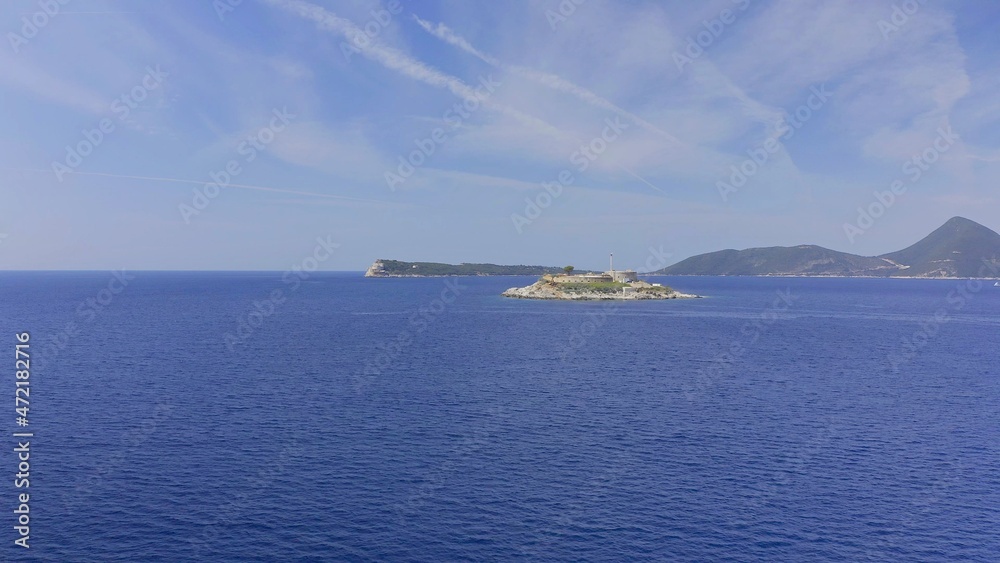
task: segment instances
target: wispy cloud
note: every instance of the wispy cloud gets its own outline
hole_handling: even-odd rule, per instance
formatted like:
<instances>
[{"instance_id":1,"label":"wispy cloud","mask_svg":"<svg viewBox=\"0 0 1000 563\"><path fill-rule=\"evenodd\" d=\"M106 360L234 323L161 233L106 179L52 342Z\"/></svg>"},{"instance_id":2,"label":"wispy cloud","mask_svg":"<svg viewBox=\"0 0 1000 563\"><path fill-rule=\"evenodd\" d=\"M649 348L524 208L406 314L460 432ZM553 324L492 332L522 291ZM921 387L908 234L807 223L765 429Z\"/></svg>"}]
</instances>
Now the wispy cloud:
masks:
<instances>
[{"instance_id":1,"label":"wispy cloud","mask_svg":"<svg viewBox=\"0 0 1000 563\"><path fill-rule=\"evenodd\" d=\"M356 237L354 266L365 267L375 255L453 248L546 264L571 249L677 240L677 257L735 245L762 246L808 241L833 247L843 242L841 226L932 142L939 127L952 127L959 140L896 206L883 231L849 250L874 255L905 245L932 217L962 215L989 223L993 180L1000 171L1000 65L991 28L998 8L974 3L925 3L886 39L878 22L893 16L894 1L751 0L748 9L681 72L671 56L714 26L722 11L743 3L724 0L693 4L647 0L585 3L554 33L537 3L468 3L439 0L405 4L405 16L385 0L244 0L231 18L219 23L211 7L182 2L145 2L141 7L103 0L88 0L58 18L19 52L0 48L0 111L7 125L0 134L0 195L12 202L2 219L5 267L93 267L117 257L155 266L285 266L280 251L264 256L259 249L285 247L331 224ZM829 102L771 155L728 207L722 207L716 182L756 154L779 120L808 101L810 88L822 85L832 94ZM258 157L220 205L195 229L175 232L174 206L209 181L208 171L242 154L246 142L258 143ZM526 238L512 245L510 215L563 172L571 173L563 195ZM116 125L69 185L57 186L47 164L78 148L105 117ZM120 120L110 105L139 85L148 64L160 64L171 76ZM299 116L280 135L260 137L274 107L286 107ZM422 161L403 191L387 192L385 172ZM37 0L24 0L22 7L0 7L12 32L20 30L21 11L36 12ZM608 120L627 125L612 143L602 136ZM500 85L484 100L479 79L492 76ZM102 244L119 238L123 223L131 228L128 244ZM218 244L194 244L194 235L218 236ZM459 121L453 112L477 106ZM24 166L32 172L2 172Z\"/></svg>"},{"instance_id":2,"label":"wispy cloud","mask_svg":"<svg viewBox=\"0 0 1000 563\"><path fill-rule=\"evenodd\" d=\"M415 21L426 31L436 37L476 57L494 67L528 79L557 91L569 94L595 107L610 111L628 119L639 126L673 144L680 145L681 141L671 134L589 90L557 75L521 66L505 64L495 57L486 54L476 48L469 42L442 23L435 25L414 15Z\"/></svg>"},{"instance_id":3,"label":"wispy cloud","mask_svg":"<svg viewBox=\"0 0 1000 563\"><path fill-rule=\"evenodd\" d=\"M47 72L35 64L31 64L23 57L14 56L5 49L0 49L0 65L4 69L0 76L0 83L5 83L53 103L96 116L102 116L108 114L110 102L104 99L94 91L88 88Z\"/></svg>"},{"instance_id":4,"label":"wispy cloud","mask_svg":"<svg viewBox=\"0 0 1000 563\"><path fill-rule=\"evenodd\" d=\"M236 183L228 183L225 187L285 194L309 196L327 199L383 204L388 202L378 200L328 194L283 188ZM188 179L148 176L92 172L71 171L65 174L70 175L95 176L113 178L128 179L185 184L203 186L209 182ZM51 170L47 170L27 168L4 168L4 170L19 172L37 172L51 175Z\"/></svg>"},{"instance_id":5,"label":"wispy cloud","mask_svg":"<svg viewBox=\"0 0 1000 563\"><path fill-rule=\"evenodd\" d=\"M375 37L364 46L357 46L362 55L388 68L406 76L432 86L446 89L459 98L481 104L485 107L515 119L538 132L561 138L565 136L560 130L540 119L508 106L484 98L476 94L475 89L458 78L442 72L394 48L380 44ZM265 0L266 3L315 22L323 29L333 32L348 40L365 35L365 32L349 20L338 16L322 7L299 0Z\"/></svg>"}]
</instances>

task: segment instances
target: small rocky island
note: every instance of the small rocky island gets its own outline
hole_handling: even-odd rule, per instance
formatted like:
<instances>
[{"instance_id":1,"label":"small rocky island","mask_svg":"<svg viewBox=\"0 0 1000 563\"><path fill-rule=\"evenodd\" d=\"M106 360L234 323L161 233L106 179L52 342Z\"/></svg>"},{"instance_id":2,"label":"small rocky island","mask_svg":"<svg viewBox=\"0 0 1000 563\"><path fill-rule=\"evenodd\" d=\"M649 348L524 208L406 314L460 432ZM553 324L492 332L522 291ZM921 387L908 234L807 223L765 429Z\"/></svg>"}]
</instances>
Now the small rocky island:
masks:
<instances>
[{"instance_id":1,"label":"small rocky island","mask_svg":"<svg viewBox=\"0 0 1000 563\"><path fill-rule=\"evenodd\" d=\"M510 288L501 294L506 297L529 299L586 300L625 300L699 298L700 296L678 292L667 286L639 280L635 271L618 271L612 270L602 273L572 274L572 268L568 267L564 274L545 274L535 283L529 286L520 288Z\"/></svg>"}]
</instances>

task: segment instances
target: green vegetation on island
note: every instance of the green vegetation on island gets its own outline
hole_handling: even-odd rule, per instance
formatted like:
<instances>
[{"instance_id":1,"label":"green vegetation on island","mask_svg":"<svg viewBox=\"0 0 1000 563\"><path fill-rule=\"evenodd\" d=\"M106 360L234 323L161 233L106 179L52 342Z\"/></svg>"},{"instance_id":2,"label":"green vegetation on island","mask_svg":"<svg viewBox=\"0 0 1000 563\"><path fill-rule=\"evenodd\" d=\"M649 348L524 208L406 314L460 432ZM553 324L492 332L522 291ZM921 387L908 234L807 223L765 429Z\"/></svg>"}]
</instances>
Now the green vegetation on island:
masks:
<instances>
[{"instance_id":1,"label":"green vegetation on island","mask_svg":"<svg viewBox=\"0 0 1000 563\"><path fill-rule=\"evenodd\" d=\"M542 275L552 273L562 273L565 268L555 267L516 265L511 266L482 263L464 263L456 265L442 263L424 262L409 262L394 260L379 259L375 261L366 273L366 277L421 277L444 276L489 276Z\"/></svg>"},{"instance_id":2,"label":"green vegetation on island","mask_svg":"<svg viewBox=\"0 0 1000 563\"><path fill-rule=\"evenodd\" d=\"M674 290L668 286L647 284L640 282L636 283L614 282L578 282L576 283L561 283L558 287L568 293L583 293L590 292L612 294L620 293L626 288L635 289L636 291L648 293L669 293Z\"/></svg>"},{"instance_id":3,"label":"green vegetation on island","mask_svg":"<svg viewBox=\"0 0 1000 563\"><path fill-rule=\"evenodd\" d=\"M627 300L660 299L695 298L699 296L680 293L667 286L638 279L636 272L631 270L621 271L610 270L599 274L546 274L532 285L520 288L511 288L504 292L502 296L525 299L573 300L608 300L612 299Z\"/></svg>"},{"instance_id":4,"label":"green vegetation on island","mask_svg":"<svg viewBox=\"0 0 1000 563\"><path fill-rule=\"evenodd\" d=\"M630 285L622 282L571 282L569 283L562 283L559 287L568 292L585 292L589 291L603 293L610 293L621 292L623 288Z\"/></svg>"}]
</instances>

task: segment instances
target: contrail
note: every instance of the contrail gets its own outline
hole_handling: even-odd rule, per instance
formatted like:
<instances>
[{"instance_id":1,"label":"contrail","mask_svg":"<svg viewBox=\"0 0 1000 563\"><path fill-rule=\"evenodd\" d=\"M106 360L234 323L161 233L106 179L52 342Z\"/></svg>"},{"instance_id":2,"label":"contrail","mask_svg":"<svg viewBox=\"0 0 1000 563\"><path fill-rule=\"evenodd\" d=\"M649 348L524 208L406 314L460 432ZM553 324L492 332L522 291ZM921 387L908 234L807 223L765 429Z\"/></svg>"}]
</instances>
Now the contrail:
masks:
<instances>
[{"instance_id":1,"label":"contrail","mask_svg":"<svg viewBox=\"0 0 1000 563\"><path fill-rule=\"evenodd\" d=\"M245 189L278 193L310 196L351 201L383 204L388 202L376 200L304 191L234 183L230 183L222 187L233 187ZM166 182L199 185L203 186L212 182L185 179L116 174L96 172L89 172L71 171L66 174L71 174L117 178ZM2 170L32 172L51 173L51 170L24 168L2 168Z\"/></svg>"},{"instance_id":2,"label":"contrail","mask_svg":"<svg viewBox=\"0 0 1000 563\"><path fill-rule=\"evenodd\" d=\"M616 113L632 121L641 127L662 137L672 143L680 145L679 139L608 100L587 89L556 75L524 67L502 63L499 59L486 54L477 49L466 40L441 23L436 26L414 15L413 17L421 27L434 36L476 57L490 65L527 78L552 89L572 95L591 105Z\"/></svg>"},{"instance_id":3,"label":"contrail","mask_svg":"<svg viewBox=\"0 0 1000 563\"><path fill-rule=\"evenodd\" d=\"M708 91L717 92L725 92L739 103L745 114L750 118L763 124L773 126L784 116L782 111L765 105L749 97L742 89L738 87L710 61L706 61L706 64L699 64L693 78Z\"/></svg>"},{"instance_id":4,"label":"contrail","mask_svg":"<svg viewBox=\"0 0 1000 563\"><path fill-rule=\"evenodd\" d=\"M560 130L540 119L522 112L511 107L496 103L477 95L475 90L456 77L444 73L396 49L379 44L372 37L365 46L354 45L362 55L394 71L432 86L447 89L462 99L479 103L488 108L511 117L541 132L561 138L566 136ZM315 22L322 28L342 36L349 41L357 37L365 36L365 32L350 21L320 7L301 0L263 0L267 3Z\"/></svg>"},{"instance_id":5,"label":"contrail","mask_svg":"<svg viewBox=\"0 0 1000 563\"><path fill-rule=\"evenodd\" d=\"M980 155L968 154L966 158L988 162L1000 162L1000 154L993 156L984 156Z\"/></svg>"},{"instance_id":6,"label":"contrail","mask_svg":"<svg viewBox=\"0 0 1000 563\"><path fill-rule=\"evenodd\" d=\"M507 106L484 99L460 79L442 72L396 49L379 44L374 38L370 38L365 46L354 45L362 55L396 72L435 87L447 89L459 98L480 103L485 107L513 118L539 132L564 140L579 142L577 138L564 132L543 120ZM461 46L497 68L510 68L554 88L572 93L594 104L625 116L641 126L650 129L674 143L681 144L676 138L596 95L556 76L517 67L507 67L499 61L480 52L462 39L455 36ZM302 0L261 0L266 3L315 22L320 28L336 33L349 41L366 34L352 22L321 7ZM643 180L648 185L655 187Z\"/></svg>"},{"instance_id":7,"label":"contrail","mask_svg":"<svg viewBox=\"0 0 1000 563\"><path fill-rule=\"evenodd\" d=\"M623 166L620 166L621 169L638 180L642 182L651 188L657 191L666 195L666 192L653 184L641 176L629 169Z\"/></svg>"},{"instance_id":8,"label":"contrail","mask_svg":"<svg viewBox=\"0 0 1000 563\"><path fill-rule=\"evenodd\" d=\"M441 22L435 27L429 22L420 18L419 16L413 15L413 17L423 29L442 40L459 48L473 55L487 63L493 66L499 67L503 67L507 66L494 57L485 54L474 47L466 40L455 33Z\"/></svg>"}]
</instances>

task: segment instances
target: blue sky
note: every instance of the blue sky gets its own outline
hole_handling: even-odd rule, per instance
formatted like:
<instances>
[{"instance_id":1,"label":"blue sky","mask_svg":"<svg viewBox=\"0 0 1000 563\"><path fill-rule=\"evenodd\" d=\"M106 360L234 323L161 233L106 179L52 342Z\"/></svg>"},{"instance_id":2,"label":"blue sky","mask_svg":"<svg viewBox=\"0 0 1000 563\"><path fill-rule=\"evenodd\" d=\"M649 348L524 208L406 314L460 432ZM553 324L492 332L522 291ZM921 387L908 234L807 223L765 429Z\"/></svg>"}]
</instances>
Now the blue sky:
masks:
<instances>
[{"instance_id":1,"label":"blue sky","mask_svg":"<svg viewBox=\"0 0 1000 563\"><path fill-rule=\"evenodd\" d=\"M1000 34L1000 4L989 2L810 1L604 2L593 0L502 2L414 2L299 0L6 0L0 7L0 201L0 269L287 269L312 253L318 237L340 243L323 270L360 270L376 258L454 262L471 261L603 267L610 251L619 265L643 269L653 248L676 260L717 249L810 243L863 255L902 249L957 214L998 229L996 179L1000 174ZM859 207L879 215L859 222Z\"/></svg>"}]
</instances>

